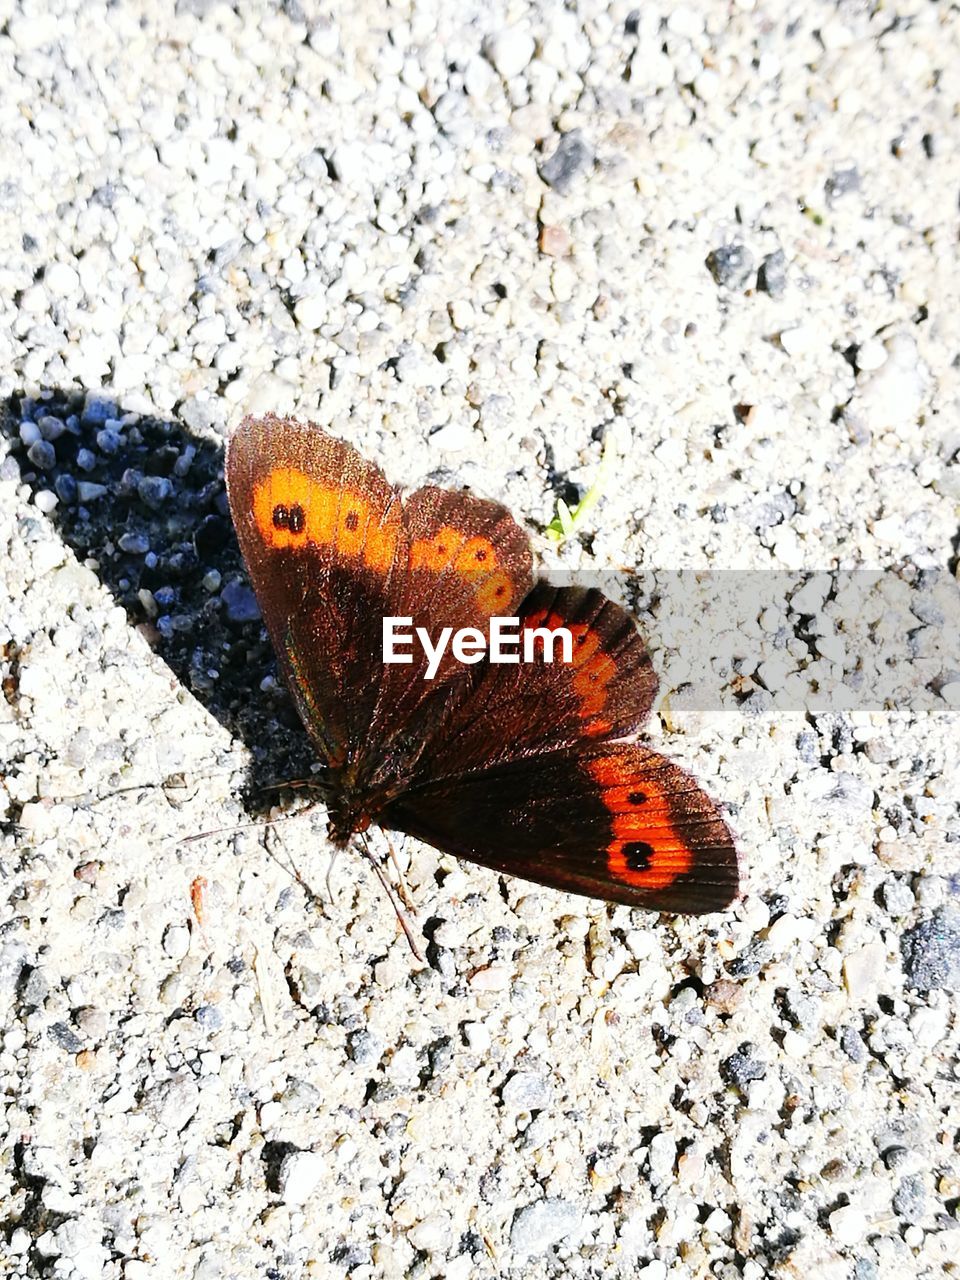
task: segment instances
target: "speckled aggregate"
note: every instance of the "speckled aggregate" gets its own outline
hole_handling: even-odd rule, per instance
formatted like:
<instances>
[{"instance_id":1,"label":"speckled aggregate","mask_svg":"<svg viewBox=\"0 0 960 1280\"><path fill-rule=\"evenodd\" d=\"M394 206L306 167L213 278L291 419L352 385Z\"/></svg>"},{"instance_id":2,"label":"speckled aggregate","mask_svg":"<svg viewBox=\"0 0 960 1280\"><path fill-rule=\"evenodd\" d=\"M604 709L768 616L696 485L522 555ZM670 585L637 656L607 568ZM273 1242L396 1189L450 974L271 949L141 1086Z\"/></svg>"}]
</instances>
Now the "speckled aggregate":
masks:
<instances>
[{"instance_id":1,"label":"speckled aggregate","mask_svg":"<svg viewBox=\"0 0 960 1280\"><path fill-rule=\"evenodd\" d=\"M359 859L329 865L321 815L236 830L274 802L255 785L308 772L310 753L274 671L229 526L221 482L221 438L244 411L296 411L347 437L400 482L467 485L510 506L551 568L826 570L912 565L955 585L960 508L959 15L950 4L592 3L281 5L0 3L0 678L2 1174L4 1274L112 1278L610 1276L895 1280L956 1274L960 1254L958 912L960 658L946 635L931 707L770 709L790 664L729 672L740 708L709 712L684 702L683 672L705 660L666 619L657 660L667 679L650 734L723 801L742 848L746 895L726 917L668 922L504 879L405 840L398 851L427 945L417 964ZM799 610L757 618L790 659L837 657L829 600L814 575ZM589 523L560 548L539 536L560 498L574 503L594 478L605 440L616 462Z\"/></svg>"}]
</instances>

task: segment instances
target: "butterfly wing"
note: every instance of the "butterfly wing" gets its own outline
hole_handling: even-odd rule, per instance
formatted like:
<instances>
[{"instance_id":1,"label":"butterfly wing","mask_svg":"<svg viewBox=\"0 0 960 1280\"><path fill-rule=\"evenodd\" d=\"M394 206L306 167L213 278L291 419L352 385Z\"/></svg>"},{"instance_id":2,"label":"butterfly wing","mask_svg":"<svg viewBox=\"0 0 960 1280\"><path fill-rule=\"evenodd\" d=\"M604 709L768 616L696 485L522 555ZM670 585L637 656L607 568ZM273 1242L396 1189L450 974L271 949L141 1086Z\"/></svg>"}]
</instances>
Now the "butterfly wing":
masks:
<instances>
[{"instance_id":1,"label":"butterfly wing","mask_svg":"<svg viewBox=\"0 0 960 1280\"><path fill-rule=\"evenodd\" d=\"M283 675L324 763L336 768L351 764L351 785L358 799L407 775L450 685L466 678L468 670L448 653L433 679L425 679L427 659L422 645L413 645L411 664L383 663L383 618L408 617L436 642L443 628L485 627L492 612L512 612L530 588L531 560L528 539L503 506L470 495L426 487L404 502L376 466L317 426L269 416L244 419L227 444L227 494L240 545Z\"/></svg>"},{"instance_id":2,"label":"butterfly wing","mask_svg":"<svg viewBox=\"0 0 960 1280\"><path fill-rule=\"evenodd\" d=\"M413 493L403 504L405 562L391 578L388 606L390 615L410 619L411 630L422 629L435 647L444 629L474 628L485 635L492 615L513 616L532 583L530 542L506 509L495 502L428 486ZM383 749L367 776L371 789L408 775L443 715L448 701L459 694L452 687L468 685L472 669L454 657L449 641L435 673L427 679L428 659L423 644L413 644L410 663L385 666L370 728L371 735Z\"/></svg>"},{"instance_id":3,"label":"butterfly wing","mask_svg":"<svg viewBox=\"0 0 960 1280\"><path fill-rule=\"evenodd\" d=\"M485 663L469 668L470 677L454 690L438 723L419 726L418 731L428 740L412 782L427 774L435 780L452 770L459 776L531 754L580 747L584 742L625 738L636 734L648 717L658 685L648 652L629 614L594 588L560 588L543 581L535 586L518 610L521 650L515 662ZM572 635L572 663L566 664L553 635L565 627ZM522 662L524 640L533 641L534 662Z\"/></svg>"},{"instance_id":4,"label":"butterfly wing","mask_svg":"<svg viewBox=\"0 0 960 1280\"><path fill-rule=\"evenodd\" d=\"M379 675L382 670L382 617L388 610L389 586L397 565L404 563L406 543L399 495L376 467L363 459L354 449L313 426L269 415L261 419L245 418L228 442L225 468L229 503L241 550L281 669L302 718L326 765L340 766L367 731L379 691Z\"/></svg>"},{"instance_id":5,"label":"butterfly wing","mask_svg":"<svg viewBox=\"0 0 960 1280\"><path fill-rule=\"evenodd\" d=\"M733 840L713 801L683 769L641 744L616 743L575 752L564 751L529 756L466 775L425 782L393 801L382 820L447 852L496 870L566 891L653 910L695 914L724 910L738 894L738 862Z\"/></svg>"},{"instance_id":6,"label":"butterfly wing","mask_svg":"<svg viewBox=\"0 0 960 1280\"><path fill-rule=\"evenodd\" d=\"M392 800L378 819L459 856L554 887L650 909L697 914L724 909L738 893L738 860L733 840L714 803L686 772L646 746L629 741L649 714L657 683L645 648L628 613L597 591L538 585L521 607L522 630L569 628L574 638L573 664L546 663L541 646L533 663L479 666L472 684L450 702L423 751L406 791Z\"/></svg>"}]
</instances>

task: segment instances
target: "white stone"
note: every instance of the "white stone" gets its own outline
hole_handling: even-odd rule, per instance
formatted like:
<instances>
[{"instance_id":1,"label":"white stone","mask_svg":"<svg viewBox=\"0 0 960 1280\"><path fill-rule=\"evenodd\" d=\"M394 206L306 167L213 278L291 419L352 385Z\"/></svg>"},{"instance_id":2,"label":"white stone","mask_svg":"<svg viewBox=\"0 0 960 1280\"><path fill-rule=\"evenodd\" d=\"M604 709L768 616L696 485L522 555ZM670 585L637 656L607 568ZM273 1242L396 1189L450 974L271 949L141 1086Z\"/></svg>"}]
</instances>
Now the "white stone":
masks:
<instances>
[{"instance_id":1,"label":"white stone","mask_svg":"<svg viewBox=\"0 0 960 1280\"><path fill-rule=\"evenodd\" d=\"M430 444L448 453L461 452L468 449L474 444L476 437L472 428L461 419L449 422L430 435Z\"/></svg>"},{"instance_id":2,"label":"white stone","mask_svg":"<svg viewBox=\"0 0 960 1280\"><path fill-rule=\"evenodd\" d=\"M693 83L695 95L703 101L711 101L717 97L722 87L722 79L715 69L708 67L698 73Z\"/></svg>"},{"instance_id":3,"label":"white stone","mask_svg":"<svg viewBox=\"0 0 960 1280\"><path fill-rule=\"evenodd\" d=\"M166 955L175 960L181 959L188 953L190 944L190 929L185 925L169 925L163 936L163 948Z\"/></svg>"},{"instance_id":4,"label":"white stone","mask_svg":"<svg viewBox=\"0 0 960 1280\"><path fill-rule=\"evenodd\" d=\"M320 1154L307 1151L297 1151L287 1155L281 1163L278 1180L281 1198L287 1205L300 1205L306 1202L327 1172L327 1162Z\"/></svg>"},{"instance_id":5,"label":"white stone","mask_svg":"<svg viewBox=\"0 0 960 1280\"><path fill-rule=\"evenodd\" d=\"M364 150L358 141L347 144L340 144L330 153L330 161L338 180L346 186L355 189L368 181L368 166Z\"/></svg>"},{"instance_id":6,"label":"white stone","mask_svg":"<svg viewBox=\"0 0 960 1280\"><path fill-rule=\"evenodd\" d=\"M947 1033L948 1027L948 1020L946 1008L919 1007L913 1012L908 1023L911 1034L918 1045L925 1048L930 1048L939 1043Z\"/></svg>"},{"instance_id":7,"label":"white stone","mask_svg":"<svg viewBox=\"0 0 960 1280\"><path fill-rule=\"evenodd\" d=\"M308 36L308 43L315 52L325 58L332 58L337 52L340 45L339 34L336 26L329 18L321 16L311 27Z\"/></svg>"},{"instance_id":8,"label":"white stone","mask_svg":"<svg viewBox=\"0 0 960 1280\"><path fill-rule=\"evenodd\" d=\"M55 14L42 12L42 6L35 6L38 11L29 16L12 16L8 23L8 34L14 48L22 52L34 50L42 46L55 43L60 36L61 22Z\"/></svg>"},{"instance_id":9,"label":"white stone","mask_svg":"<svg viewBox=\"0 0 960 1280\"><path fill-rule=\"evenodd\" d=\"M903 521L896 517L884 517L872 521L868 526L877 540L887 545L895 547L901 545L905 540Z\"/></svg>"},{"instance_id":10,"label":"white stone","mask_svg":"<svg viewBox=\"0 0 960 1280\"><path fill-rule=\"evenodd\" d=\"M445 1250L450 1241L451 1232L449 1216L443 1212L438 1211L428 1215L409 1229L407 1237L411 1245L419 1251L430 1253Z\"/></svg>"},{"instance_id":11,"label":"white stone","mask_svg":"<svg viewBox=\"0 0 960 1280\"><path fill-rule=\"evenodd\" d=\"M863 372L875 371L887 362L888 354L883 344L876 338L871 338L864 341L857 349L856 361L858 369Z\"/></svg>"},{"instance_id":12,"label":"white stone","mask_svg":"<svg viewBox=\"0 0 960 1280\"><path fill-rule=\"evenodd\" d=\"M419 1077L419 1068L416 1050L412 1046L407 1045L398 1050L393 1056L388 1065L386 1074L393 1083L401 1085L412 1083Z\"/></svg>"},{"instance_id":13,"label":"white stone","mask_svg":"<svg viewBox=\"0 0 960 1280\"><path fill-rule=\"evenodd\" d=\"M306 268L300 251L294 251L284 258L282 265L282 271L288 282L293 285L301 283L306 278Z\"/></svg>"},{"instance_id":14,"label":"white stone","mask_svg":"<svg viewBox=\"0 0 960 1280\"><path fill-rule=\"evenodd\" d=\"M817 651L828 660L842 665L846 657L846 646L842 637L835 635L826 635L818 637L815 643Z\"/></svg>"},{"instance_id":15,"label":"white stone","mask_svg":"<svg viewBox=\"0 0 960 1280\"><path fill-rule=\"evenodd\" d=\"M190 337L196 345L209 344L220 346L226 339L226 329L224 317L218 313L197 321L190 330Z\"/></svg>"},{"instance_id":16,"label":"white stone","mask_svg":"<svg viewBox=\"0 0 960 1280\"><path fill-rule=\"evenodd\" d=\"M9 1247L12 1254L19 1256L27 1252L33 1242L30 1233L23 1228L16 1228L12 1234L9 1243Z\"/></svg>"},{"instance_id":17,"label":"white stone","mask_svg":"<svg viewBox=\"0 0 960 1280\"><path fill-rule=\"evenodd\" d=\"M671 10L667 22L667 28L672 34L694 40L703 33L704 27L703 15L693 7L685 5L678 5Z\"/></svg>"},{"instance_id":18,"label":"white stone","mask_svg":"<svg viewBox=\"0 0 960 1280\"><path fill-rule=\"evenodd\" d=\"M484 52L489 60L503 78L508 80L517 75L526 68L533 58L536 48L536 43L532 35L522 27L510 27L488 38L484 45Z\"/></svg>"},{"instance_id":19,"label":"white stone","mask_svg":"<svg viewBox=\"0 0 960 1280\"><path fill-rule=\"evenodd\" d=\"M464 1025L463 1032L467 1047L473 1052L483 1056L488 1050L491 1043L491 1036L484 1023L470 1022Z\"/></svg>"},{"instance_id":20,"label":"white stone","mask_svg":"<svg viewBox=\"0 0 960 1280\"><path fill-rule=\"evenodd\" d=\"M34 497L34 505L45 514L49 514L57 507L59 500L57 496L53 491L46 489L42 489L37 491Z\"/></svg>"},{"instance_id":21,"label":"white stone","mask_svg":"<svg viewBox=\"0 0 960 1280\"><path fill-rule=\"evenodd\" d=\"M44 276L44 281L48 294L55 298L70 296L79 290L80 284L80 278L78 273L72 266L59 261L51 264L46 270Z\"/></svg>"},{"instance_id":22,"label":"white stone","mask_svg":"<svg viewBox=\"0 0 960 1280\"><path fill-rule=\"evenodd\" d=\"M469 329L475 320L475 312L472 304L466 299L455 299L450 303L449 311L451 322L457 330L463 331Z\"/></svg>"},{"instance_id":23,"label":"white stone","mask_svg":"<svg viewBox=\"0 0 960 1280\"><path fill-rule=\"evenodd\" d=\"M860 1209L852 1205L847 1205L836 1210L829 1215L829 1222L831 1233L837 1242L846 1245L854 1245L860 1242L866 1233L868 1225L865 1215Z\"/></svg>"},{"instance_id":24,"label":"white stone","mask_svg":"<svg viewBox=\"0 0 960 1280\"><path fill-rule=\"evenodd\" d=\"M299 299L294 307L294 314L298 324L302 328L316 331L329 319L330 313L327 299L320 294L309 294Z\"/></svg>"},{"instance_id":25,"label":"white stone","mask_svg":"<svg viewBox=\"0 0 960 1280\"><path fill-rule=\"evenodd\" d=\"M874 941L846 954L843 960L843 972L844 982L851 999L861 1002L868 1002L874 999L879 991L887 970L887 948L881 943Z\"/></svg>"},{"instance_id":26,"label":"white stone","mask_svg":"<svg viewBox=\"0 0 960 1280\"><path fill-rule=\"evenodd\" d=\"M799 325L785 330L780 333L780 343L784 350L791 356L797 356L809 352L816 343L816 331L812 326L804 325Z\"/></svg>"},{"instance_id":27,"label":"white stone","mask_svg":"<svg viewBox=\"0 0 960 1280\"><path fill-rule=\"evenodd\" d=\"M778 55L771 50L764 50L760 56L757 67L757 78L764 82L768 82L774 79L779 75L782 68L782 62Z\"/></svg>"},{"instance_id":28,"label":"white stone","mask_svg":"<svg viewBox=\"0 0 960 1280\"><path fill-rule=\"evenodd\" d=\"M659 1259L655 1259L638 1270L636 1273L637 1280L666 1280L668 1274L666 1264Z\"/></svg>"},{"instance_id":29,"label":"white stone","mask_svg":"<svg viewBox=\"0 0 960 1280\"><path fill-rule=\"evenodd\" d=\"M895 333L884 345L888 357L881 365L858 375L857 391L851 403L852 411L865 420L873 431L891 428L915 427L922 406L925 381L919 359L916 341L910 333Z\"/></svg>"}]
</instances>

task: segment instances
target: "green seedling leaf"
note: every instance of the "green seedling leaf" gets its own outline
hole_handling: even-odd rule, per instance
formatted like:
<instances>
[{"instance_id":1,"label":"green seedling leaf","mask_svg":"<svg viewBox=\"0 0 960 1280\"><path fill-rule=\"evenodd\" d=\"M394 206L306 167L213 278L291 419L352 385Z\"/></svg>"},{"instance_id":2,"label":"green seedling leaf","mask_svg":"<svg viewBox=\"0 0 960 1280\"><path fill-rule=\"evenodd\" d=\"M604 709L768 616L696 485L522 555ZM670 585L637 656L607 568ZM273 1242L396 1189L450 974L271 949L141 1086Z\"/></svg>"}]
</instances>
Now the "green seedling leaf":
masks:
<instances>
[{"instance_id":1,"label":"green seedling leaf","mask_svg":"<svg viewBox=\"0 0 960 1280\"><path fill-rule=\"evenodd\" d=\"M609 433L605 440L595 480L582 499L572 509L560 498L557 502L556 516L545 529L545 536L559 545L570 537L581 527L589 513L596 505L603 493L613 466L613 454L611 446L611 438Z\"/></svg>"}]
</instances>

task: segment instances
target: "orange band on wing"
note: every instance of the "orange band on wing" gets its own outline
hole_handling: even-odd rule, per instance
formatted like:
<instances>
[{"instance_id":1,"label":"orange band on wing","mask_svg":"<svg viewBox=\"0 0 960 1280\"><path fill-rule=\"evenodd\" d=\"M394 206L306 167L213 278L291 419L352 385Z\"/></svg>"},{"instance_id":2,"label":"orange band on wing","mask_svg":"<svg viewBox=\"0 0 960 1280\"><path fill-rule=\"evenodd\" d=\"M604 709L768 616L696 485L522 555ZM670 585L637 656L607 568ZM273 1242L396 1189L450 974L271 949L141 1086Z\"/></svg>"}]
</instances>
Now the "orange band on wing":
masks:
<instances>
[{"instance_id":1,"label":"orange band on wing","mask_svg":"<svg viewBox=\"0 0 960 1280\"><path fill-rule=\"evenodd\" d=\"M296 469L276 467L253 490L253 513L257 529L266 544L275 549L300 548L307 544L329 548L345 559L359 559L379 573L388 569L395 555L399 528L399 512L385 523L381 514L361 492L322 484Z\"/></svg>"},{"instance_id":2,"label":"orange band on wing","mask_svg":"<svg viewBox=\"0 0 960 1280\"><path fill-rule=\"evenodd\" d=\"M524 622L524 630L556 630L564 626L570 631L573 642L571 665L576 673L571 683L579 702L578 714L584 722L584 732L591 736L603 734L610 728L608 721L599 717L607 701L607 687L617 672L615 660L601 651L602 636L586 623L571 622L556 613L541 609L529 615Z\"/></svg>"},{"instance_id":3,"label":"orange band on wing","mask_svg":"<svg viewBox=\"0 0 960 1280\"><path fill-rule=\"evenodd\" d=\"M611 814L611 839L606 848L608 870L616 879L648 891L664 889L693 868L693 852L672 821L669 794L658 787L652 776L640 777L623 768L618 756L598 757L586 765L591 776L602 788L602 802Z\"/></svg>"},{"instance_id":4,"label":"orange band on wing","mask_svg":"<svg viewBox=\"0 0 960 1280\"><path fill-rule=\"evenodd\" d=\"M488 616L496 614L512 598L513 583L508 573L498 568L499 561L494 545L482 535L469 536L449 525L444 525L428 538L418 539L410 546L409 563L411 570L425 569L437 573L449 570L462 580L476 587L474 598L479 608Z\"/></svg>"}]
</instances>

